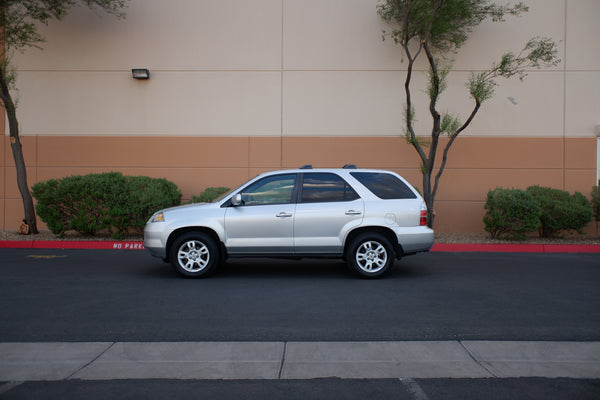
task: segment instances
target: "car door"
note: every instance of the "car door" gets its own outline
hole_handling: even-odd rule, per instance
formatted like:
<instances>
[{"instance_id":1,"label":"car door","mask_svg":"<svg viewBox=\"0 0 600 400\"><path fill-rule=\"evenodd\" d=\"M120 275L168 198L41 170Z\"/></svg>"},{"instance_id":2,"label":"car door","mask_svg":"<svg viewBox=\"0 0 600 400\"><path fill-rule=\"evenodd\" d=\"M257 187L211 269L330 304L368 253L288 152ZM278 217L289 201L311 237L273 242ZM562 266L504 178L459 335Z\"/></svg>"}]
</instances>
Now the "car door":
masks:
<instances>
[{"instance_id":1,"label":"car door","mask_svg":"<svg viewBox=\"0 0 600 400\"><path fill-rule=\"evenodd\" d=\"M296 209L294 228L294 241L295 253L299 255L306 254L341 254L343 250L343 242L347 233L351 228L360 224L362 220L364 211L364 205L363 201L350 185L335 173L316 172L314 173L304 173L299 188L299 199Z\"/></svg>"},{"instance_id":2,"label":"car door","mask_svg":"<svg viewBox=\"0 0 600 400\"><path fill-rule=\"evenodd\" d=\"M266 177L251 184L239 192L242 198L242 204L228 207L225 214L225 243L230 255L289 254L293 254L293 232L295 208L295 192L296 174L281 174Z\"/></svg>"}]
</instances>

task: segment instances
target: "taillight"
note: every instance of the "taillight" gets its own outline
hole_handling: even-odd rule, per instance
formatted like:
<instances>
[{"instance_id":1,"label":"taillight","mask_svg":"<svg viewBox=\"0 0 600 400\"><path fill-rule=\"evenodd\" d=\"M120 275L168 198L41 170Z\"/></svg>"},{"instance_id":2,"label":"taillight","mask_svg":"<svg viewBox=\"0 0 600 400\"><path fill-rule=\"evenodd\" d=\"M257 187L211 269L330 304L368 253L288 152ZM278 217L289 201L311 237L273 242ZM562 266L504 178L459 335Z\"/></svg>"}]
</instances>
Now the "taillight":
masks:
<instances>
[{"instance_id":1,"label":"taillight","mask_svg":"<svg viewBox=\"0 0 600 400\"><path fill-rule=\"evenodd\" d=\"M420 226L426 226L427 224L427 210L425 209L420 211Z\"/></svg>"}]
</instances>

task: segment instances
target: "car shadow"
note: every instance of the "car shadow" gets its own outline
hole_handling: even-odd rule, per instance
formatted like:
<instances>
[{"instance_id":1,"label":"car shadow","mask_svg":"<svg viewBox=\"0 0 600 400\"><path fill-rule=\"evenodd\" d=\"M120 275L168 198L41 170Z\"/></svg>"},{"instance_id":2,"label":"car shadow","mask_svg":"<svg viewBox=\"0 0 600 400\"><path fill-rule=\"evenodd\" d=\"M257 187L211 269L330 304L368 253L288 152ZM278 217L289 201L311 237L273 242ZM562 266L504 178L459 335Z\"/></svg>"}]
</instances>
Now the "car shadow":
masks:
<instances>
[{"instance_id":1,"label":"car shadow","mask_svg":"<svg viewBox=\"0 0 600 400\"><path fill-rule=\"evenodd\" d=\"M346 262L339 259L286 259L264 258L230 258L206 279L222 279L237 278L260 279L279 278L286 277L290 278L347 279L362 279L359 275L350 270ZM422 262L412 262L416 259L412 258L396 261L394 265L381 279L413 279L426 276L432 273L428 268L423 268ZM187 279L178 274L170 264L161 262L155 262L146 266L144 275L154 278L167 279Z\"/></svg>"},{"instance_id":2,"label":"car shadow","mask_svg":"<svg viewBox=\"0 0 600 400\"><path fill-rule=\"evenodd\" d=\"M259 258L246 258L242 259L230 259L219 268L213 276L216 278L239 277L259 278L278 277L286 276L291 277L303 277L312 276L321 278L328 277L341 277L352 276L345 262L338 260L314 260L306 259L298 260Z\"/></svg>"}]
</instances>

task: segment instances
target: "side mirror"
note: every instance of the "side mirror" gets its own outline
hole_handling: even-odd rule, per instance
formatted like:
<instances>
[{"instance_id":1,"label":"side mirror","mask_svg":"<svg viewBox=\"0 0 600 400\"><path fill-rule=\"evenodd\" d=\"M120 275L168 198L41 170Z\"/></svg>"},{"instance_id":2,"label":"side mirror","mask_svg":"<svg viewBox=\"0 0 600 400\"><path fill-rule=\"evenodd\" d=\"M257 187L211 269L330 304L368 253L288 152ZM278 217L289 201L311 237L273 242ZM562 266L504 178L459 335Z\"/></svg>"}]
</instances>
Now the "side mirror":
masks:
<instances>
[{"instance_id":1,"label":"side mirror","mask_svg":"<svg viewBox=\"0 0 600 400\"><path fill-rule=\"evenodd\" d=\"M234 195L231 200L231 204L234 206L239 206L243 204L242 195L239 193L238 193Z\"/></svg>"}]
</instances>

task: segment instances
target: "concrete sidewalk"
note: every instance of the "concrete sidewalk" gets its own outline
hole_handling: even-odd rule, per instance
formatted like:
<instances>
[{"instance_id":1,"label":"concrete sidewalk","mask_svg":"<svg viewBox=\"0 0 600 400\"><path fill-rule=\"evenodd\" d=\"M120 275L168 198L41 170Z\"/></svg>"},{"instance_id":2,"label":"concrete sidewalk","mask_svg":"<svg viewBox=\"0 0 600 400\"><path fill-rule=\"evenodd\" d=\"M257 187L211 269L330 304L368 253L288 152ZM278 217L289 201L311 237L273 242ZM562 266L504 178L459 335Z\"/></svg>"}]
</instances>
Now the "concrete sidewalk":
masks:
<instances>
[{"instance_id":1,"label":"concrete sidewalk","mask_svg":"<svg viewBox=\"0 0 600 400\"><path fill-rule=\"evenodd\" d=\"M600 378L600 342L519 342L497 341L414 341L410 342L142 342L110 342L14 343L0 343L0 381L63 380L71 379L92 380L135 379L305 379L327 377L352 378L480 378L535 377Z\"/></svg>"}]
</instances>

